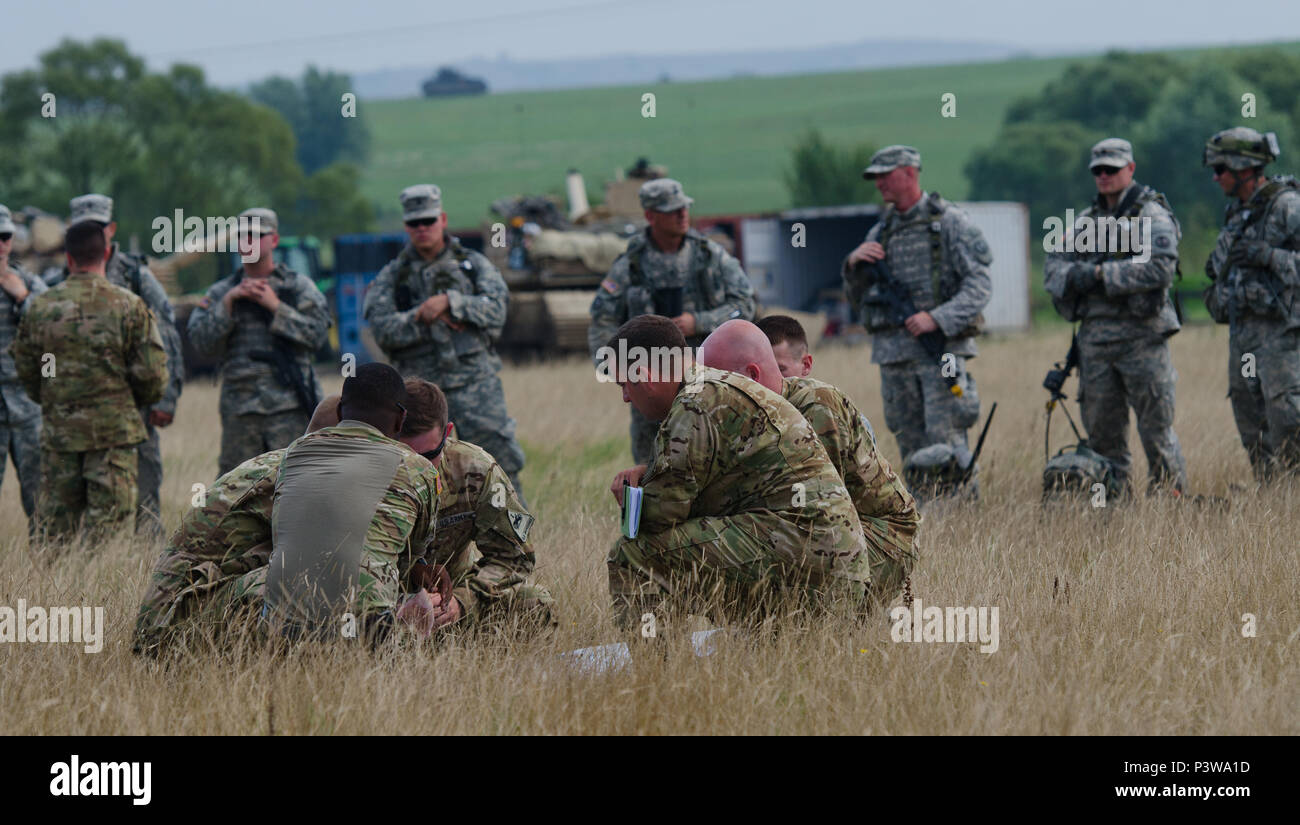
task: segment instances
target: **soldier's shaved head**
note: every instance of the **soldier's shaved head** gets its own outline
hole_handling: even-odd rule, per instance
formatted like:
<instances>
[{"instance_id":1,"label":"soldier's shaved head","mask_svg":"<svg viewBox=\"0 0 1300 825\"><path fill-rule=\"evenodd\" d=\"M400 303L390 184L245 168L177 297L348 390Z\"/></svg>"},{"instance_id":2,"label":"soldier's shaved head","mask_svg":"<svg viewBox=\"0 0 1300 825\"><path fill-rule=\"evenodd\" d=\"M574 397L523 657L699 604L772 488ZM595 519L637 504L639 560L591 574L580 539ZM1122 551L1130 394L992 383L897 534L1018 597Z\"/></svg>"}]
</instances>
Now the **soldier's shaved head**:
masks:
<instances>
[{"instance_id":1,"label":"soldier's shaved head","mask_svg":"<svg viewBox=\"0 0 1300 825\"><path fill-rule=\"evenodd\" d=\"M402 377L392 366L379 363L370 363L358 367L355 374L344 381L339 408L341 418L361 421L375 427L387 437L397 439L405 417L406 390Z\"/></svg>"},{"instance_id":2,"label":"soldier's shaved head","mask_svg":"<svg viewBox=\"0 0 1300 825\"><path fill-rule=\"evenodd\" d=\"M725 322L706 338L700 349L700 361L703 365L744 375L779 394L782 392L782 375L772 350L771 342L760 328L748 321L736 319Z\"/></svg>"},{"instance_id":3,"label":"soldier's shaved head","mask_svg":"<svg viewBox=\"0 0 1300 825\"><path fill-rule=\"evenodd\" d=\"M308 425L306 432L310 433L326 427L336 426L340 422L339 403L342 397L338 394L332 394L323 399L317 406Z\"/></svg>"}]
</instances>

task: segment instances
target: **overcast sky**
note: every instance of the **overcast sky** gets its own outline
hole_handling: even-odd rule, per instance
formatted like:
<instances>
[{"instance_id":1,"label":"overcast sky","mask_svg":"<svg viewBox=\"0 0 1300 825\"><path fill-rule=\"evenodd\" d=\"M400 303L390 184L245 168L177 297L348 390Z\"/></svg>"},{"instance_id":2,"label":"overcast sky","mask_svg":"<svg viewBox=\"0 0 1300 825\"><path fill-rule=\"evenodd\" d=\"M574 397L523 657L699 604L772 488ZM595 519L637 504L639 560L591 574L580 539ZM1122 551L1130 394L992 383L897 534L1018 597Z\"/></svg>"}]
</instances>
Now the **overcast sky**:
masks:
<instances>
[{"instance_id":1,"label":"overcast sky","mask_svg":"<svg viewBox=\"0 0 1300 825\"><path fill-rule=\"evenodd\" d=\"M30 4L10 0L5 7L0 73L35 65L36 56L66 38L118 37L157 70L175 62L199 63L217 86L237 85L275 73L297 75L308 63L347 72L442 64L473 57L544 59L635 53L709 52L812 46L869 39L936 40L1018 44L1033 52L1089 52L1111 47L1135 48L1300 40L1300 5L1294 0L1252 0L1238 17L1222 0L1090 0L1084 3L1055 0L914 0L884 3L860 0L502 0L489 2L413 2L409 0L107 0L39 0Z\"/></svg>"}]
</instances>

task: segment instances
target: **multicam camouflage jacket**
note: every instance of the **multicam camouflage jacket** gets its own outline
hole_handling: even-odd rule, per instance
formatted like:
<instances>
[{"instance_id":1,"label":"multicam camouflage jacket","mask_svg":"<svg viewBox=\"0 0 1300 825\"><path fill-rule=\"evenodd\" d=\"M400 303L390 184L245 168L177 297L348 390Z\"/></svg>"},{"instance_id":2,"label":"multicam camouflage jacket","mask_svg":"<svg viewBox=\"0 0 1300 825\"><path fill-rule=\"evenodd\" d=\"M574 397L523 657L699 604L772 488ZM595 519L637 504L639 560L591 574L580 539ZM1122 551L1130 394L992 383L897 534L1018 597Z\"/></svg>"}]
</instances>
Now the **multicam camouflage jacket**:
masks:
<instances>
[{"instance_id":1,"label":"multicam camouflage jacket","mask_svg":"<svg viewBox=\"0 0 1300 825\"><path fill-rule=\"evenodd\" d=\"M485 256L463 247L457 239L450 237L446 246L432 261L424 261L409 243L367 286L363 312L377 343L402 375L420 377L435 383L445 390L467 386L483 375L499 371L502 363L492 347L505 324L510 296L504 278ZM441 320L428 325L415 319L421 303L438 294L448 295L449 313L458 330Z\"/></svg>"},{"instance_id":2,"label":"multicam camouflage jacket","mask_svg":"<svg viewBox=\"0 0 1300 825\"><path fill-rule=\"evenodd\" d=\"M153 313L166 349L169 379L163 398L149 408L174 416L178 399L183 389L185 368L181 338L176 327L173 307L160 283L148 268L143 256L124 252L115 241L106 267L106 275L109 282L126 289L139 296ZM57 269L47 283L52 286L67 279L68 271L65 266L61 271Z\"/></svg>"},{"instance_id":3,"label":"multicam camouflage jacket","mask_svg":"<svg viewBox=\"0 0 1300 825\"><path fill-rule=\"evenodd\" d=\"M291 410L303 406L293 388L277 378L270 356L279 339L291 351L293 362L318 399L323 395L312 365L314 353L326 342L330 325L326 299L310 278L297 273L278 263L267 278L281 301L274 315L248 298L234 301L231 312L227 312L222 298L244 278L244 268L212 285L187 322L190 342L199 352L212 356L222 356L220 410L222 417L249 414L266 414Z\"/></svg>"},{"instance_id":4,"label":"multicam camouflage jacket","mask_svg":"<svg viewBox=\"0 0 1300 825\"><path fill-rule=\"evenodd\" d=\"M9 267L22 281L29 293L21 303L15 302L8 292L0 288L0 424L19 425L40 418L40 408L26 393L20 384L10 348L16 334L22 315L34 303L34 299L48 289L43 280L29 273L11 262Z\"/></svg>"},{"instance_id":5,"label":"multicam camouflage jacket","mask_svg":"<svg viewBox=\"0 0 1300 825\"><path fill-rule=\"evenodd\" d=\"M656 436L654 457L644 477L641 531L652 535L696 519L703 534L709 532L709 518L756 513L784 522L785 529L775 527L762 537L781 555L791 560L811 583L847 574L866 549L852 500L811 425L787 400L740 374L692 366Z\"/></svg>"},{"instance_id":6,"label":"multicam camouflage jacket","mask_svg":"<svg viewBox=\"0 0 1300 825\"><path fill-rule=\"evenodd\" d=\"M137 616L134 647L138 653L153 647L188 618L201 611L215 594L251 572L266 569L272 552L272 507L274 490L284 450L275 450L249 459L221 477L207 491L202 506L189 507L154 566Z\"/></svg>"},{"instance_id":7,"label":"multicam camouflage jacket","mask_svg":"<svg viewBox=\"0 0 1300 825\"><path fill-rule=\"evenodd\" d=\"M1291 177L1273 176L1244 204L1234 199L1227 208L1225 223L1206 265L1206 273L1213 281L1204 293L1205 302L1213 318L1220 323L1231 323L1234 317L1282 323L1286 329L1300 328L1300 194ZM1237 267L1228 263L1227 258L1232 246L1239 240L1262 240L1272 247L1269 267Z\"/></svg>"},{"instance_id":8,"label":"multicam camouflage jacket","mask_svg":"<svg viewBox=\"0 0 1300 825\"><path fill-rule=\"evenodd\" d=\"M894 278L908 288L917 311L928 311L948 340L946 350L956 355L973 356L977 353L974 334L982 322L981 313L990 300L993 285L987 269L993 258L984 236L965 213L935 193L923 193L921 199L903 214L890 206L868 232L864 241L880 242L883 233L886 259ZM905 329L887 318L880 308L865 303L870 288L862 274L849 266L847 255L841 267L848 303L859 311L865 325L874 332L871 363L884 364L930 360L923 346Z\"/></svg>"},{"instance_id":9,"label":"multicam camouflage jacket","mask_svg":"<svg viewBox=\"0 0 1300 825\"><path fill-rule=\"evenodd\" d=\"M470 620L491 603L508 599L512 592L525 585L535 566L535 557L528 539L534 520L519 500L506 474L486 451L468 442L448 439L438 465L441 483L435 538L430 560L446 567L452 578L455 595Z\"/></svg>"},{"instance_id":10,"label":"multicam camouflage jacket","mask_svg":"<svg viewBox=\"0 0 1300 825\"><path fill-rule=\"evenodd\" d=\"M320 586L322 548L331 548L330 564L342 563L351 549L357 561L350 604L357 617L396 610L417 560L431 558L438 511L439 473L428 460L363 421L345 420L338 425L303 435L286 448L275 485L275 501L272 509L273 551L267 575L265 597L269 609L281 604L290 619L298 618L300 590Z\"/></svg>"},{"instance_id":11,"label":"multicam camouflage jacket","mask_svg":"<svg viewBox=\"0 0 1300 825\"><path fill-rule=\"evenodd\" d=\"M1076 240L1085 229L1097 239L1096 225L1099 220L1116 219L1115 243L1128 251L1069 252L1047 253L1044 269L1044 285L1059 313L1067 320L1083 322L1078 335L1082 343L1097 344L1172 335L1181 327L1168 291L1178 269L1178 245L1182 232L1163 194L1134 181L1121 193L1114 210L1107 208L1101 195L1076 217L1075 225L1069 229ZM1070 283L1070 270L1076 262L1101 265L1102 284L1085 294L1077 294ZM1133 238L1141 238L1140 220L1150 218L1150 234L1143 255L1133 250ZM1150 256L1146 262L1135 259Z\"/></svg>"},{"instance_id":12,"label":"multicam camouflage jacket","mask_svg":"<svg viewBox=\"0 0 1300 825\"><path fill-rule=\"evenodd\" d=\"M846 395L830 384L806 377L788 377L783 381L783 395L807 420L821 441L853 502L867 542L895 561L913 552L913 539L921 522L914 498L886 460L877 450L873 438L868 434L864 418Z\"/></svg>"},{"instance_id":13,"label":"multicam camouflage jacket","mask_svg":"<svg viewBox=\"0 0 1300 825\"><path fill-rule=\"evenodd\" d=\"M755 293L739 262L718 244L692 229L688 232L680 250L672 255L660 251L652 240L648 229L632 239L626 251L616 260L600 286L590 308L592 321L588 331L589 348L593 358L622 324L631 318L645 314L664 314L664 307L656 307L656 291L681 288L682 311L695 314L696 331L687 344L697 348L707 335L727 320L736 319L753 320L756 309Z\"/></svg>"},{"instance_id":14,"label":"multicam camouflage jacket","mask_svg":"<svg viewBox=\"0 0 1300 825\"><path fill-rule=\"evenodd\" d=\"M140 298L94 273L76 273L35 299L22 318L11 350L18 376L31 399L42 407L42 445L62 452L82 452L136 444L147 438L138 408L156 403L162 396L168 379L165 348L152 314Z\"/></svg>"}]
</instances>

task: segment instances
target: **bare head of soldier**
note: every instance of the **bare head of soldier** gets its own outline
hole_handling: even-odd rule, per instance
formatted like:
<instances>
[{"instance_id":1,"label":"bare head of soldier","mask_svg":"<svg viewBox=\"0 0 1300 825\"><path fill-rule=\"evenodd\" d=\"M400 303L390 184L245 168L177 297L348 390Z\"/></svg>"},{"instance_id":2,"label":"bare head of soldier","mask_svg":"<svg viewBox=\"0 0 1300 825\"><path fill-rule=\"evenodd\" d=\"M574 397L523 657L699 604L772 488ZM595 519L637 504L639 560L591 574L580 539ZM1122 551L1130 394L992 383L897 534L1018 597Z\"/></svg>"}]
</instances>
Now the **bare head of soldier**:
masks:
<instances>
[{"instance_id":1,"label":"bare head of soldier","mask_svg":"<svg viewBox=\"0 0 1300 825\"><path fill-rule=\"evenodd\" d=\"M65 238L67 263L70 272L104 274L109 249L101 225L94 222L86 221L74 224L68 228Z\"/></svg>"},{"instance_id":2,"label":"bare head of soldier","mask_svg":"<svg viewBox=\"0 0 1300 825\"><path fill-rule=\"evenodd\" d=\"M388 438L396 439L401 432L406 415L406 395L403 380L396 370L386 364L372 363L358 367L354 376L347 378L344 382L338 409L342 420L353 420L372 425Z\"/></svg>"},{"instance_id":3,"label":"bare head of soldier","mask_svg":"<svg viewBox=\"0 0 1300 825\"><path fill-rule=\"evenodd\" d=\"M339 408L341 398L340 394L332 394L323 399L317 406L308 425L306 432L310 433L328 427L337 426L341 419Z\"/></svg>"},{"instance_id":4,"label":"bare head of soldier","mask_svg":"<svg viewBox=\"0 0 1300 825\"><path fill-rule=\"evenodd\" d=\"M623 399L649 420L662 421L667 415L682 384L681 359L634 358L616 365L615 373L617 382L623 390ZM661 316L643 315L631 319L622 325L609 340L608 345L614 352L620 352L620 341L623 352L632 353L685 352L687 346L683 334L674 322ZM671 360L676 360L675 369L668 366Z\"/></svg>"},{"instance_id":5,"label":"bare head of soldier","mask_svg":"<svg viewBox=\"0 0 1300 825\"><path fill-rule=\"evenodd\" d=\"M724 323L706 338L700 348L700 360L703 365L742 374L778 394L782 393L782 375L767 336L753 323L738 318Z\"/></svg>"},{"instance_id":6,"label":"bare head of soldier","mask_svg":"<svg viewBox=\"0 0 1300 825\"><path fill-rule=\"evenodd\" d=\"M420 378L407 378L405 382L407 415L399 440L432 462L438 464L451 429L448 419L448 405L444 394L436 384Z\"/></svg>"},{"instance_id":7,"label":"bare head of soldier","mask_svg":"<svg viewBox=\"0 0 1300 825\"><path fill-rule=\"evenodd\" d=\"M813 359L809 351L806 334L801 324L793 317L782 315L765 316L757 322L757 326L766 336L770 343L782 376L787 377L805 377L811 374Z\"/></svg>"}]
</instances>

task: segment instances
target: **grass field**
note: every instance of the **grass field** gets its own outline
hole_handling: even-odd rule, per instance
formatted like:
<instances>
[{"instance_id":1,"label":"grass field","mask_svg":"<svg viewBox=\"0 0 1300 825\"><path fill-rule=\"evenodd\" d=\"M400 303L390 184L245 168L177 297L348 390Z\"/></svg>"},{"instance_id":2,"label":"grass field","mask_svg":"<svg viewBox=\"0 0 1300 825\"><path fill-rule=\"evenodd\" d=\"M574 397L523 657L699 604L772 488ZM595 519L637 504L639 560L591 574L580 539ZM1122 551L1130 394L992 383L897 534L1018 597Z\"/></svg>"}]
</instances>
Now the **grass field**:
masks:
<instances>
[{"instance_id":1,"label":"grass field","mask_svg":"<svg viewBox=\"0 0 1300 825\"><path fill-rule=\"evenodd\" d=\"M73 645L4 644L0 654L0 729L8 733L82 734L485 733L1300 734L1298 486L1254 490L1226 400L1226 330L1201 326L1173 338L1173 358L1180 373L1177 421L1194 492L1231 496L1224 510L1161 499L1048 515L1039 507L1045 369L1067 349L1065 331L986 340L971 367L985 405L1000 401L983 462L981 504L926 517L913 592L929 606L998 606L1001 637L998 652L983 655L971 644L895 644L884 616L860 627L798 617L776 638L724 639L712 658L677 656L602 675L577 674L556 655L563 650L618 640L610 618L603 560L618 528L608 482L627 463L627 414L616 387L597 383L584 360L505 368L504 386L529 458L522 477L536 516L537 579L553 590L563 622L554 639L510 643L451 635L438 647L367 655L352 647L275 659L253 649L178 658L165 666L132 658L128 639L156 546L93 546L47 567L29 557L12 469L0 494L0 605L104 605L107 643L97 655ZM165 519L174 527L191 496L191 485L215 474L219 437L215 387L192 383L182 397L176 424L163 433ZM878 371L867 366L867 351L826 346L816 350L815 375L842 386L876 424L886 456L896 461L896 447L883 428ZM1257 636L1241 635L1246 612L1257 617ZM1146 466L1134 435L1137 481ZM1065 423L1057 419L1055 447L1064 443Z\"/></svg>"}]
</instances>

